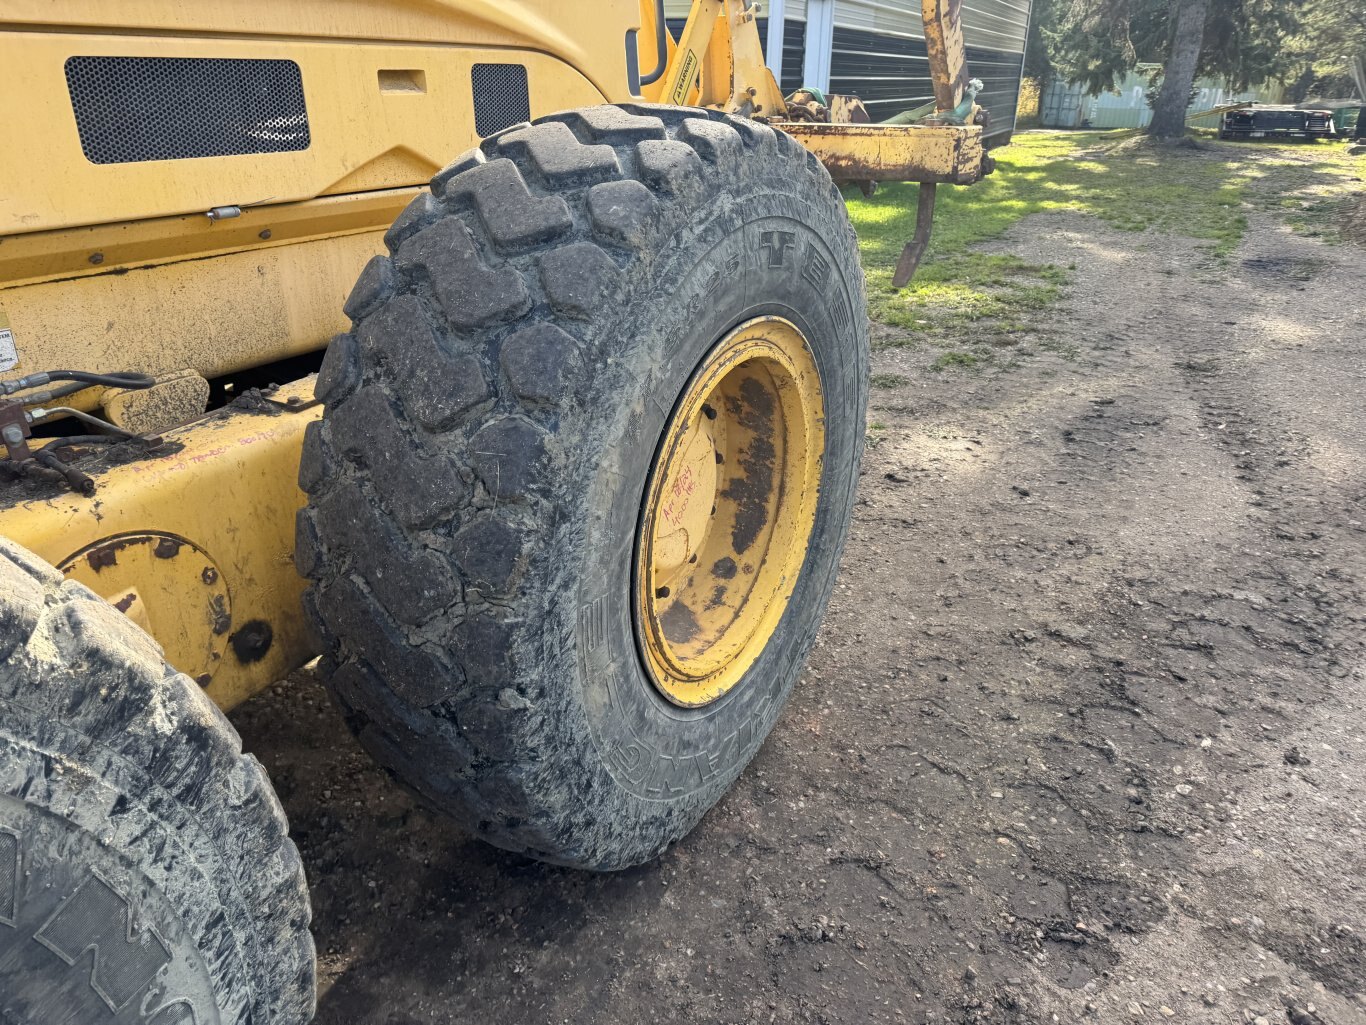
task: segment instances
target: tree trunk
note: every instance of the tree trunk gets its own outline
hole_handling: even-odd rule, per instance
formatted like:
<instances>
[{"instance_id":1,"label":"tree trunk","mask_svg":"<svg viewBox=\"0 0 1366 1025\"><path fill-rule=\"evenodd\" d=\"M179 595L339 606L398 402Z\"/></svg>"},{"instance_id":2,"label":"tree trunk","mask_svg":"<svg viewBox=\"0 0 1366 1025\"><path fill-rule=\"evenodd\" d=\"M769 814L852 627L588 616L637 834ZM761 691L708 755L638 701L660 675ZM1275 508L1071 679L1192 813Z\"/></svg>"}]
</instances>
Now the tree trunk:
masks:
<instances>
[{"instance_id":1,"label":"tree trunk","mask_svg":"<svg viewBox=\"0 0 1366 1025\"><path fill-rule=\"evenodd\" d=\"M1159 139L1179 139L1185 134L1185 117L1189 103L1203 41L1204 29L1210 0L1172 0L1174 11L1174 25L1171 50L1165 65L1161 84L1148 134Z\"/></svg>"}]
</instances>

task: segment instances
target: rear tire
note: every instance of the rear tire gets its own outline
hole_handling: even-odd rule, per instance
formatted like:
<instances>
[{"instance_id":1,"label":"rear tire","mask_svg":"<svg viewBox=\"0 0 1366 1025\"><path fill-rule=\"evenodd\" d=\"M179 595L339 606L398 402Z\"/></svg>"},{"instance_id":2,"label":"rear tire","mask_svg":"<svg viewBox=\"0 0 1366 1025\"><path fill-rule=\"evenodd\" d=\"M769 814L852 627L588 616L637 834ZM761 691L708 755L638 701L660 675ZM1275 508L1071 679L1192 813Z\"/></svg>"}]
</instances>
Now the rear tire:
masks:
<instances>
[{"instance_id":1,"label":"rear tire","mask_svg":"<svg viewBox=\"0 0 1366 1025\"><path fill-rule=\"evenodd\" d=\"M857 246L840 194L814 156L770 127L705 111L662 107L600 107L562 114L501 134L439 174L388 233L390 256L371 261L346 306L356 325L331 343L316 390L328 407L305 441L300 480L311 500L299 518L298 567L316 582L308 599L331 661L330 686L364 745L401 779L491 843L547 861L605 871L646 861L686 833L734 780L770 731L809 650L832 588L852 509L864 428L868 354L866 303ZM814 524L790 599L766 645L738 683L702 707L683 707L665 698L642 663L633 611L633 555L647 483L670 414L708 351L739 324L776 316L798 327L819 373L826 420Z\"/></svg>"},{"instance_id":2,"label":"rear tire","mask_svg":"<svg viewBox=\"0 0 1366 1025\"><path fill-rule=\"evenodd\" d=\"M307 887L282 811L256 759L242 753L236 732L197 685L165 664L156 643L112 606L18 547L0 539L0 1025L301 1025L313 1016L314 958Z\"/></svg>"}]
</instances>

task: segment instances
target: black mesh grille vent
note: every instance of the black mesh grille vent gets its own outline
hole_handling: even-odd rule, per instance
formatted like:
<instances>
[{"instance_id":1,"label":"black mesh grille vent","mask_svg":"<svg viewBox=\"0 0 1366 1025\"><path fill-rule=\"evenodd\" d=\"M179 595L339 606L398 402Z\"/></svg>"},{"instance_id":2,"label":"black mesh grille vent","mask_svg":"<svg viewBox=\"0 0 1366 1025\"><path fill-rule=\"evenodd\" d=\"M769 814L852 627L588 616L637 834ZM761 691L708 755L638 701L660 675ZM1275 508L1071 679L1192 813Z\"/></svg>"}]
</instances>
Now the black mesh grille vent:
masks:
<instances>
[{"instance_id":1,"label":"black mesh grille vent","mask_svg":"<svg viewBox=\"0 0 1366 1025\"><path fill-rule=\"evenodd\" d=\"M527 71L521 64L475 64L472 68L472 82L477 135L487 137L513 125L531 120Z\"/></svg>"},{"instance_id":2,"label":"black mesh grille vent","mask_svg":"<svg viewBox=\"0 0 1366 1025\"><path fill-rule=\"evenodd\" d=\"M294 61L265 59L100 57L70 57L64 67L83 152L92 163L101 164L299 151L309 148L310 133L300 71Z\"/></svg>"}]
</instances>

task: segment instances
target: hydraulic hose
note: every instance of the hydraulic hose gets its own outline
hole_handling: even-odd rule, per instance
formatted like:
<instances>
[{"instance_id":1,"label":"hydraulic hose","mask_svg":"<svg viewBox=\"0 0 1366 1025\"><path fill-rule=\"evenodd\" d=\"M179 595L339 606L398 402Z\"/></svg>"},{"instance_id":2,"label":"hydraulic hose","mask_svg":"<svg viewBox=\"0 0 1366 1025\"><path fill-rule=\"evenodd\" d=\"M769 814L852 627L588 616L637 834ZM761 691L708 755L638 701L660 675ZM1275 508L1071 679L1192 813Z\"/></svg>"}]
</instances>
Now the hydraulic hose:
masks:
<instances>
[{"instance_id":1,"label":"hydraulic hose","mask_svg":"<svg viewBox=\"0 0 1366 1025\"><path fill-rule=\"evenodd\" d=\"M155 379L149 375L133 373L112 373L102 374L80 371L56 370L31 375L11 381L0 382L0 395L8 395L21 391L39 387L57 381L77 382L85 386L101 386L125 389L145 389L155 385Z\"/></svg>"}]
</instances>

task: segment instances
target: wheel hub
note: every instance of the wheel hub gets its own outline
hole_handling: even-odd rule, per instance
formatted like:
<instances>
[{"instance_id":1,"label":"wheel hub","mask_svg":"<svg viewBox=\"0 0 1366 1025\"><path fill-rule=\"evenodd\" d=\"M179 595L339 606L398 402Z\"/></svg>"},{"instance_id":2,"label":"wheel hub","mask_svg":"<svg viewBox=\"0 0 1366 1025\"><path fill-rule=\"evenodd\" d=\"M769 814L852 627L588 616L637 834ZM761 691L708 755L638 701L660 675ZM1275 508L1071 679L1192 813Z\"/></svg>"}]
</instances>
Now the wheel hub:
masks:
<instances>
[{"instance_id":1,"label":"wheel hub","mask_svg":"<svg viewBox=\"0 0 1366 1025\"><path fill-rule=\"evenodd\" d=\"M824 441L822 392L819 377L807 343L794 324L767 316L740 325L713 348L694 374L667 427L648 487L636 549L636 626L644 661L654 683L668 700L685 708L706 705L730 691L764 650L796 586L814 525Z\"/></svg>"}]
</instances>

